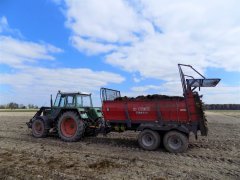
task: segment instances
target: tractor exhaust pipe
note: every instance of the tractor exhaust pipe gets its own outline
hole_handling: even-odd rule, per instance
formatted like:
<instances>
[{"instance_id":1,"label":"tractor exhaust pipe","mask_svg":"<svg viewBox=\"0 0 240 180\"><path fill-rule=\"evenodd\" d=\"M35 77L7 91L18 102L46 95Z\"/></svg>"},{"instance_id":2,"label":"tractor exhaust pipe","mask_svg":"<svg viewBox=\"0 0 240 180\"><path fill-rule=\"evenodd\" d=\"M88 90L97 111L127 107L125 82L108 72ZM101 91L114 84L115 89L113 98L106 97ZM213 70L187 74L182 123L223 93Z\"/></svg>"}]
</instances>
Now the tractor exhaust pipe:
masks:
<instances>
[{"instance_id":1,"label":"tractor exhaust pipe","mask_svg":"<svg viewBox=\"0 0 240 180\"><path fill-rule=\"evenodd\" d=\"M50 99L51 109L53 105L52 95L51 93Z\"/></svg>"}]
</instances>

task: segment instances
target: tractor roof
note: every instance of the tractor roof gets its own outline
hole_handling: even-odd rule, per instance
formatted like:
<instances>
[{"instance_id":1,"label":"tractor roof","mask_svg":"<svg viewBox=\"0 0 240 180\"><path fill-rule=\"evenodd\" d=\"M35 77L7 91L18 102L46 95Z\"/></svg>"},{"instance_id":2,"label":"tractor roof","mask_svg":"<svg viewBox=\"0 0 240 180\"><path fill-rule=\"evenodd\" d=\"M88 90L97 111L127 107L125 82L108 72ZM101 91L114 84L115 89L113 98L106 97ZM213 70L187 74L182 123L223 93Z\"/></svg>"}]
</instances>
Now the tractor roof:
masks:
<instances>
[{"instance_id":1,"label":"tractor roof","mask_svg":"<svg viewBox=\"0 0 240 180\"><path fill-rule=\"evenodd\" d=\"M78 92L64 92L58 91L58 93L65 95L83 95L90 96L91 94L92 93Z\"/></svg>"}]
</instances>

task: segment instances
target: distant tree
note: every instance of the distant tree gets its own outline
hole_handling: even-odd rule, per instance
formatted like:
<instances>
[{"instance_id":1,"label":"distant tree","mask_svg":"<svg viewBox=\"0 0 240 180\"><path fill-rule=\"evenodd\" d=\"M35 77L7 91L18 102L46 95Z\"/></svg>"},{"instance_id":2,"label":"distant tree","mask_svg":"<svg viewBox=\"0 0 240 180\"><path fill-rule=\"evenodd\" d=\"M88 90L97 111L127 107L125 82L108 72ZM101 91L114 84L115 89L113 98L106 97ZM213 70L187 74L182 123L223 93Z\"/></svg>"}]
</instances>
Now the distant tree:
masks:
<instances>
[{"instance_id":1,"label":"distant tree","mask_svg":"<svg viewBox=\"0 0 240 180\"><path fill-rule=\"evenodd\" d=\"M19 104L19 109L22 109L24 105L23 104Z\"/></svg>"},{"instance_id":2,"label":"distant tree","mask_svg":"<svg viewBox=\"0 0 240 180\"><path fill-rule=\"evenodd\" d=\"M18 104L14 102L11 102L8 104L8 108L11 109L16 109L20 106Z\"/></svg>"},{"instance_id":3,"label":"distant tree","mask_svg":"<svg viewBox=\"0 0 240 180\"><path fill-rule=\"evenodd\" d=\"M4 105L0 105L0 109L5 109L7 107Z\"/></svg>"},{"instance_id":4,"label":"distant tree","mask_svg":"<svg viewBox=\"0 0 240 180\"><path fill-rule=\"evenodd\" d=\"M22 104L19 104L19 109L26 109L26 106Z\"/></svg>"},{"instance_id":5,"label":"distant tree","mask_svg":"<svg viewBox=\"0 0 240 180\"><path fill-rule=\"evenodd\" d=\"M34 105L32 104L28 104L28 109L34 109Z\"/></svg>"},{"instance_id":6,"label":"distant tree","mask_svg":"<svg viewBox=\"0 0 240 180\"><path fill-rule=\"evenodd\" d=\"M204 105L205 109L208 110L240 110L240 104L208 104Z\"/></svg>"}]
</instances>

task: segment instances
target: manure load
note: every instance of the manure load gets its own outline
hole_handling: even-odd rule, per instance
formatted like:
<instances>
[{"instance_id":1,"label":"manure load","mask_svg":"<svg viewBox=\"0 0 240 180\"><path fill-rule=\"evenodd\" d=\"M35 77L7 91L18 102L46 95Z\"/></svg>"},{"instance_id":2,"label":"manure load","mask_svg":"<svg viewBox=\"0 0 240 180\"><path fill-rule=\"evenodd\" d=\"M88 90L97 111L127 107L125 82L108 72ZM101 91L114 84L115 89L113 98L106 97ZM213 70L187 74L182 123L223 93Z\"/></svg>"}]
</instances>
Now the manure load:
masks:
<instances>
[{"instance_id":1,"label":"manure load","mask_svg":"<svg viewBox=\"0 0 240 180\"><path fill-rule=\"evenodd\" d=\"M164 95L154 94L152 95L147 95L145 96L143 95L135 97L128 97L126 96L122 97L118 97L115 99L113 100L116 101L131 101L146 100L152 100L167 99L184 99L183 97L179 96L170 96Z\"/></svg>"}]
</instances>

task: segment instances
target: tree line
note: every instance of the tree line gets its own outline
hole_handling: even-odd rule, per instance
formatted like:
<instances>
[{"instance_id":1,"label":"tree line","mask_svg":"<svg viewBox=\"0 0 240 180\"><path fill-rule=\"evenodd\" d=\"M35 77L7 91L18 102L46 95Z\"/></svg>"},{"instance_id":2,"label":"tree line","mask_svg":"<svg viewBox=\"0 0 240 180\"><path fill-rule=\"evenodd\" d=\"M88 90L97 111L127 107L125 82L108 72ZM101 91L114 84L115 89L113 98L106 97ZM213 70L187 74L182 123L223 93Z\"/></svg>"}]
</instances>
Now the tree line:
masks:
<instances>
[{"instance_id":1,"label":"tree line","mask_svg":"<svg viewBox=\"0 0 240 180\"><path fill-rule=\"evenodd\" d=\"M10 102L10 103L4 105L0 105L0 109L38 109L39 107L37 105L31 104L26 105L20 104L14 102Z\"/></svg>"},{"instance_id":2,"label":"tree line","mask_svg":"<svg viewBox=\"0 0 240 180\"><path fill-rule=\"evenodd\" d=\"M240 110L240 104L206 104L205 103L204 108L207 110ZM20 104L13 102L11 102L5 105L0 105L0 109L38 109L39 107L37 105L31 104L26 105Z\"/></svg>"},{"instance_id":3,"label":"tree line","mask_svg":"<svg viewBox=\"0 0 240 180\"><path fill-rule=\"evenodd\" d=\"M240 110L240 104L205 104L204 106L206 110Z\"/></svg>"}]
</instances>

